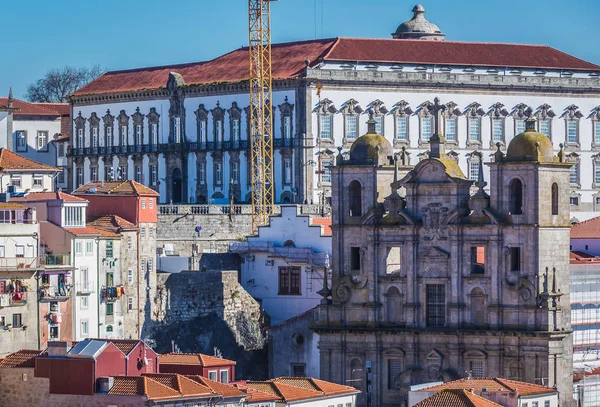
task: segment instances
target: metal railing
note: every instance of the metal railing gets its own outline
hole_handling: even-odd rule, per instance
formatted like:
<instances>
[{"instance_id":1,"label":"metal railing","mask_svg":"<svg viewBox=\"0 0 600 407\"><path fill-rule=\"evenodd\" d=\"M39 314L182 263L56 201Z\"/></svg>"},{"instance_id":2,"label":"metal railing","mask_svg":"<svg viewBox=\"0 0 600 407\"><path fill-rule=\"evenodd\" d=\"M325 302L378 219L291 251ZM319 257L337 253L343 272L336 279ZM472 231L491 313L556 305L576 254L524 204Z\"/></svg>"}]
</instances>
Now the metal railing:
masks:
<instances>
[{"instance_id":1,"label":"metal railing","mask_svg":"<svg viewBox=\"0 0 600 407\"><path fill-rule=\"evenodd\" d=\"M56 267L63 266L70 266L70 255L66 254L47 254L40 256L40 264L49 267L58 266Z\"/></svg>"},{"instance_id":2,"label":"metal railing","mask_svg":"<svg viewBox=\"0 0 600 407\"><path fill-rule=\"evenodd\" d=\"M76 284L76 292L79 293L94 293L96 288L95 282L93 281L83 281L85 282L80 282Z\"/></svg>"},{"instance_id":3,"label":"metal railing","mask_svg":"<svg viewBox=\"0 0 600 407\"><path fill-rule=\"evenodd\" d=\"M217 215L230 214L233 207L233 214L238 215L251 215L252 211L252 205L248 204L224 205L176 204L162 204L158 206L159 214L166 215L183 215L187 214L202 215ZM327 205L308 205L299 205L301 214L310 215L329 216L331 213L331 206ZM281 213L281 205L274 205L274 214Z\"/></svg>"},{"instance_id":4,"label":"metal railing","mask_svg":"<svg viewBox=\"0 0 600 407\"><path fill-rule=\"evenodd\" d=\"M62 285L60 286L44 284L39 288L39 296L40 300L54 300L67 299L71 296L72 285Z\"/></svg>"},{"instance_id":5,"label":"metal railing","mask_svg":"<svg viewBox=\"0 0 600 407\"><path fill-rule=\"evenodd\" d=\"M33 268L37 268L39 266L38 257L4 257L0 259L0 269L24 269L24 270Z\"/></svg>"},{"instance_id":6,"label":"metal railing","mask_svg":"<svg viewBox=\"0 0 600 407\"><path fill-rule=\"evenodd\" d=\"M0 294L0 308L4 307L8 307L23 306L27 304L27 291L13 293L4 293Z\"/></svg>"}]
</instances>

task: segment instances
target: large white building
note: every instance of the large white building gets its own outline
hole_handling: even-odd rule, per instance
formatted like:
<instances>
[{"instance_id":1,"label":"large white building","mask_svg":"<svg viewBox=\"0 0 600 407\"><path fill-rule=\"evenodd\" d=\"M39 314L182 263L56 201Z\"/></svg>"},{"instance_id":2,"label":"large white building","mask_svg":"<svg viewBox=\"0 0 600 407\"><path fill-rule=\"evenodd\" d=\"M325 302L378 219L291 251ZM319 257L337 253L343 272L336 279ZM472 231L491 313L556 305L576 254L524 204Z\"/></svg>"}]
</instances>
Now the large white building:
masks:
<instances>
[{"instance_id":1,"label":"large white building","mask_svg":"<svg viewBox=\"0 0 600 407\"><path fill-rule=\"evenodd\" d=\"M434 97L441 99L442 131L448 143L449 154L472 179L480 164L474 151L481 152L486 159L524 129L526 118L535 118L538 130L550 137L556 150L564 144L570 160L575 162L571 176L571 203L574 210L594 211L599 203L600 171L596 163L600 161L600 67L547 46L444 41L439 28L425 20L423 7L415 7L413 19L401 25L391 39L332 38L273 45L274 178L276 202L318 202L330 197L331 174L328 168L337 149L347 150L355 138L366 131L367 113L374 113L378 132L384 135L398 152L405 147L413 164L427 155L429 137L433 134ZM237 202L248 202L250 189L248 166L248 48L242 48L206 62L108 72L72 95L74 120L71 144L72 172L70 180L75 187L93 179L134 178L160 192L162 202L217 202L234 196Z\"/></svg>"}]
</instances>

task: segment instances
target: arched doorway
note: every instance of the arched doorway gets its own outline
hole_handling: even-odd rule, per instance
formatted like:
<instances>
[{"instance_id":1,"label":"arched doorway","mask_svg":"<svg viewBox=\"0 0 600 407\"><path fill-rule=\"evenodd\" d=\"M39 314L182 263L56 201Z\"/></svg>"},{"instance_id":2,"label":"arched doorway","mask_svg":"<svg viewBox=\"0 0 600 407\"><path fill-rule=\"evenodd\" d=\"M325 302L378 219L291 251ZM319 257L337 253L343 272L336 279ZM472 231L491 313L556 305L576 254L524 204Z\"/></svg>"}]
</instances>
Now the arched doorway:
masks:
<instances>
[{"instance_id":1,"label":"arched doorway","mask_svg":"<svg viewBox=\"0 0 600 407\"><path fill-rule=\"evenodd\" d=\"M182 200L182 173L179 168L175 168L172 173L172 201L175 203L180 203Z\"/></svg>"}]
</instances>

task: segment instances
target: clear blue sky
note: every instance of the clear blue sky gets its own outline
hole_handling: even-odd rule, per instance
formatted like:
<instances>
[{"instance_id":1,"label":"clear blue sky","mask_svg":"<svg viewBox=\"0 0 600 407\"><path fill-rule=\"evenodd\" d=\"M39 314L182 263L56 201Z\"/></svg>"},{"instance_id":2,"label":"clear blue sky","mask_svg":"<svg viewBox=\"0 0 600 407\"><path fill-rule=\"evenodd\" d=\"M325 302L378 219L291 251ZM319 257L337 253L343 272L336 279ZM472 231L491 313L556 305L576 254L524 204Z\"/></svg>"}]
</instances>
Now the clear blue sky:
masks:
<instances>
[{"instance_id":1,"label":"clear blue sky","mask_svg":"<svg viewBox=\"0 0 600 407\"><path fill-rule=\"evenodd\" d=\"M4 1L2 5L0 44L0 95L6 95L11 85L16 97L23 97L28 84L43 76L47 70L67 65L86 66L97 64L111 70L199 61L213 58L247 43L247 0L105 0L101 1L63 0L28 0L24 1ZM600 0L505 0L501 2L476 0L423 0L427 18L438 25L448 40L546 44L600 65L600 23ZM416 1L394 0L280 0L272 5L272 40L276 42L339 36L388 38L398 25L412 17L411 10Z\"/></svg>"}]
</instances>

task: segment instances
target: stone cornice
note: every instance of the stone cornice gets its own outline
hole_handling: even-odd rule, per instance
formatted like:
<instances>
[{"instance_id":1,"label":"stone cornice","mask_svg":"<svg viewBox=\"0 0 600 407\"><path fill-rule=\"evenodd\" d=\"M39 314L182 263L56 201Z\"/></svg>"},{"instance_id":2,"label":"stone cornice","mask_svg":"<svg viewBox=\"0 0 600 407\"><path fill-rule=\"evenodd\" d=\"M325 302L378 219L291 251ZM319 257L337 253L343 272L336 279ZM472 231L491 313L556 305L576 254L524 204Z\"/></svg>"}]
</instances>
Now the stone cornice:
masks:
<instances>
[{"instance_id":1,"label":"stone cornice","mask_svg":"<svg viewBox=\"0 0 600 407\"><path fill-rule=\"evenodd\" d=\"M564 78L536 77L472 74L426 73L396 72L348 71L320 69L321 70L308 70L306 80L312 82L317 82L334 86L354 88L359 87L392 87L396 88L401 87L411 88L436 89L444 88L449 90L456 89L471 91L520 92L529 93L533 92L554 93L562 94L567 93L574 93L594 95L600 95L600 78Z\"/></svg>"},{"instance_id":2,"label":"stone cornice","mask_svg":"<svg viewBox=\"0 0 600 407\"><path fill-rule=\"evenodd\" d=\"M99 94L81 95L73 95L68 98L70 102L77 106L113 103L120 103L145 100L168 100L170 95L166 88L160 88L135 91L120 92ZM231 94L244 94L249 93L249 81L243 81L241 82L232 82L212 84L188 85L183 85L183 93L186 98L191 97L220 95ZM273 80L273 90L276 91L298 88L303 81L302 79L289 79L285 80Z\"/></svg>"}]
</instances>

